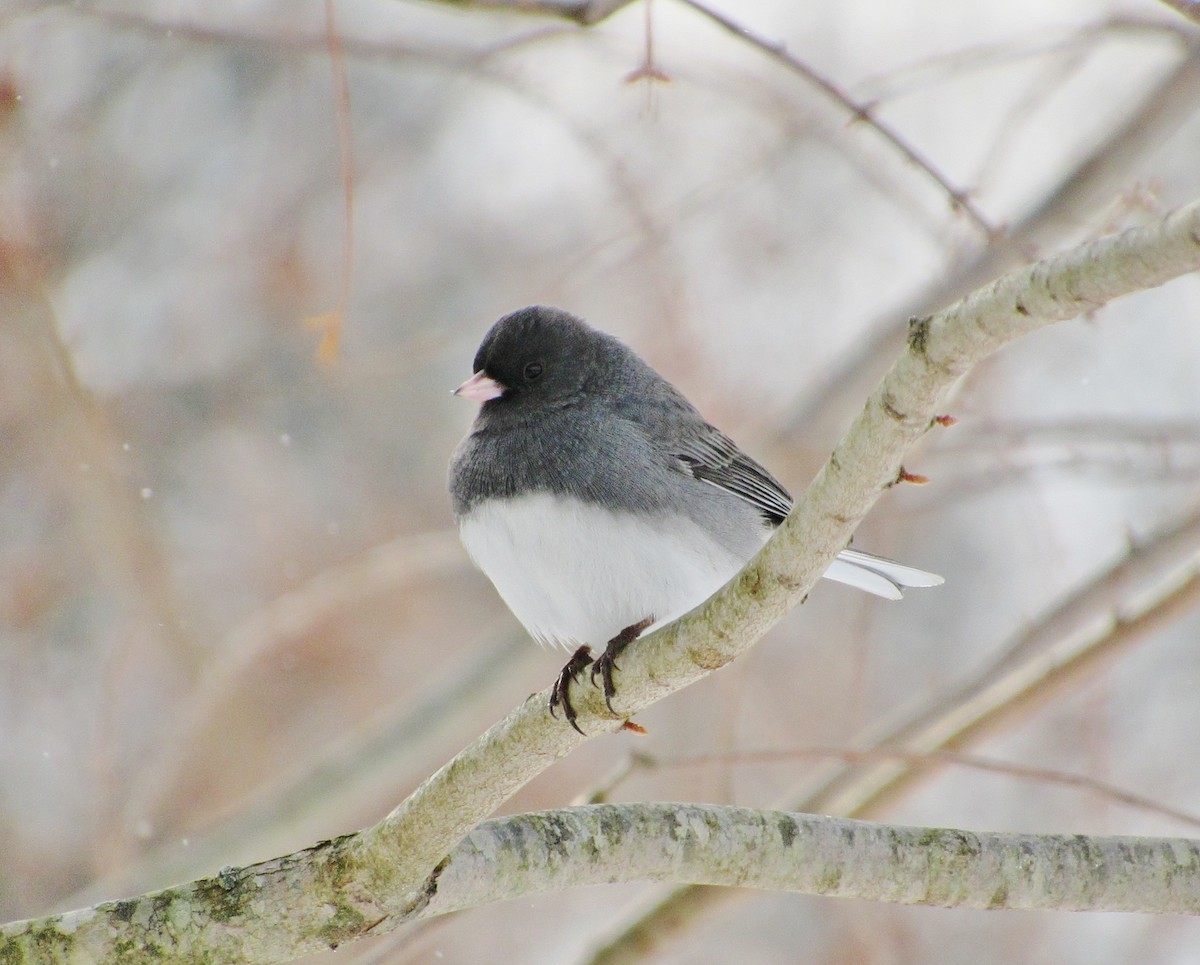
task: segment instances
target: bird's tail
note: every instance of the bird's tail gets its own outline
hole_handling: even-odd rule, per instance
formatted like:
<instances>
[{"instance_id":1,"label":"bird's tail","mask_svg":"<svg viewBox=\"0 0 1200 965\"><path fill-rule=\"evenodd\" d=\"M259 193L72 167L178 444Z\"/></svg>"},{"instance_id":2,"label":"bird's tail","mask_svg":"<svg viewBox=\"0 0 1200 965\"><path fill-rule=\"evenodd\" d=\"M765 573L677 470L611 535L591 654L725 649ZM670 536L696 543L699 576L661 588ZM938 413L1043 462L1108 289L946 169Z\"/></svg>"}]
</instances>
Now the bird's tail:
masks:
<instances>
[{"instance_id":1,"label":"bird's tail","mask_svg":"<svg viewBox=\"0 0 1200 965\"><path fill-rule=\"evenodd\" d=\"M901 599L905 588L934 586L942 584L945 580L940 576L884 558L855 550L848 549L841 552L824 574L824 578L843 583L882 597L895 600Z\"/></svg>"}]
</instances>

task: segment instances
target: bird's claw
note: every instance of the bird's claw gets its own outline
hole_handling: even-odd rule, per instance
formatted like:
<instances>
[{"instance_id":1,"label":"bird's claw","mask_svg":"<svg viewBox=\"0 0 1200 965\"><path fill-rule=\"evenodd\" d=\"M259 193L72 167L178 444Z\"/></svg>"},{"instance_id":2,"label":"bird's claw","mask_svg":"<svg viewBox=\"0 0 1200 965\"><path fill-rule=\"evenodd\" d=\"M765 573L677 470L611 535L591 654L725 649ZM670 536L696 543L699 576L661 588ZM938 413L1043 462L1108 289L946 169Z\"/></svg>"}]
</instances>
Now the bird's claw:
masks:
<instances>
[{"instance_id":1,"label":"bird's claw","mask_svg":"<svg viewBox=\"0 0 1200 965\"><path fill-rule=\"evenodd\" d=\"M590 673L592 684L598 686L596 678L600 676L602 684L606 706L611 713L616 714L610 699L615 695L615 686L613 680L613 671L620 669L615 660L615 655L610 647L596 659L592 662Z\"/></svg>"},{"instance_id":2,"label":"bird's claw","mask_svg":"<svg viewBox=\"0 0 1200 965\"><path fill-rule=\"evenodd\" d=\"M577 723L577 715L569 696L570 685L577 680L584 669L591 665L590 677L594 686L602 686L606 705L611 714L617 715L611 701L616 692L612 671L620 669L615 662L620 653L648 627L655 621L652 616L625 628L608 642L604 652L599 658L592 659L590 646L583 646L576 650L563 668L551 689L548 709L552 716L557 717L556 709L561 705L566 721L580 734L586 736ZM602 681L597 685L597 677Z\"/></svg>"},{"instance_id":3,"label":"bird's claw","mask_svg":"<svg viewBox=\"0 0 1200 965\"><path fill-rule=\"evenodd\" d=\"M582 735L587 736L577 724L577 714L571 702L569 695L570 684L578 679L579 674L593 661L590 647L583 646L576 650L562 670L551 689L548 709L551 715L557 718L556 707L561 706L565 718L572 728Z\"/></svg>"},{"instance_id":4,"label":"bird's claw","mask_svg":"<svg viewBox=\"0 0 1200 965\"><path fill-rule=\"evenodd\" d=\"M601 678L606 706L611 713L618 715L610 701L616 692L612 671L620 669L615 660L627 646L639 637L642 632L654 622L654 617L648 617L625 628L608 642L603 654L592 663L591 673L592 685L596 685L597 675Z\"/></svg>"}]
</instances>

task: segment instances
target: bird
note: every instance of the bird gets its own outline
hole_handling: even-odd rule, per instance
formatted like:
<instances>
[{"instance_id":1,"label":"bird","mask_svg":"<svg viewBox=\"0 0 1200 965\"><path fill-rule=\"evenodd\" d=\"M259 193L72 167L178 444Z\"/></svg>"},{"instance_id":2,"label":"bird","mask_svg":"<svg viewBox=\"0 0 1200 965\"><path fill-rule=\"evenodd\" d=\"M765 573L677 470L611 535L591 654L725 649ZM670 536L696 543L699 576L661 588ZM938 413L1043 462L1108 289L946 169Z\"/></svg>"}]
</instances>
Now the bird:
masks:
<instances>
[{"instance_id":1,"label":"bird","mask_svg":"<svg viewBox=\"0 0 1200 965\"><path fill-rule=\"evenodd\" d=\"M623 342L562 309L534 305L503 316L485 335L473 360L473 375L452 393L480 404L474 422L451 458L447 483L463 547L519 621L537 642L574 651L550 690L549 710L581 733L569 689L590 664L593 685L599 676L610 712L616 691L613 675L619 655L635 638L688 612L720 588L754 556L792 509L792 496L772 474L705 419L686 397ZM889 599L900 599L904 588L941 585L941 576L856 550L844 549L823 576ZM593 661L590 646L604 644L604 652Z\"/></svg>"}]
</instances>

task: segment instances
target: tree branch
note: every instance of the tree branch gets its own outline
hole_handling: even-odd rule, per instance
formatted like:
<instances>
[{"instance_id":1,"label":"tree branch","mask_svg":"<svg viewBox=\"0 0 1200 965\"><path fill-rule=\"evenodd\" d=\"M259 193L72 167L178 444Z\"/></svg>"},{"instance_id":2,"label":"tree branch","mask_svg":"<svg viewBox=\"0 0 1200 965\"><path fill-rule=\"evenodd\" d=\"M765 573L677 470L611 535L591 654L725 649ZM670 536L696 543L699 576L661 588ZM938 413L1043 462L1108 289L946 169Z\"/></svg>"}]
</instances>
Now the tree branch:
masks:
<instances>
[{"instance_id":1,"label":"tree branch","mask_svg":"<svg viewBox=\"0 0 1200 965\"><path fill-rule=\"evenodd\" d=\"M878 746L902 747L916 753L960 748L995 734L1002 727L1077 684L1079 677L1105 667L1146 634L1191 611L1200 599L1200 577L1193 562L1200 540L1200 513L1195 513L1145 547L1134 549L1114 566L1070 596L1009 643L996 658L934 706L888 727L871 742ZM844 772L807 796L799 808L865 816L895 799L925 768L877 766Z\"/></svg>"},{"instance_id":2,"label":"tree branch","mask_svg":"<svg viewBox=\"0 0 1200 965\"><path fill-rule=\"evenodd\" d=\"M1162 0L1162 2L1193 22L1200 24L1200 0Z\"/></svg>"},{"instance_id":3,"label":"tree branch","mask_svg":"<svg viewBox=\"0 0 1200 965\"><path fill-rule=\"evenodd\" d=\"M1060 179L1057 186L1005 233L956 268L936 275L937 280L900 309L908 314L922 314L948 302L1023 263L1039 251L1050 250L1068 241L1067 233L1087 221L1088 213L1125 188L1143 159L1195 114L1200 102L1195 94L1200 82L1200 43L1192 43L1174 69L1129 113L1128 119L1100 141L1080 163ZM893 330L876 322L843 361L832 365L825 378L812 384L779 435L783 440L802 430L818 439L834 438L838 427L830 425L831 417L840 420L870 388L877 374L894 354L898 340Z\"/></svg>"},{"instance_id":4,"label":"tree branch","mask_svg":"<svg viewBox=\"0 0 1200 965\"><path fill-rule=\"evenodd\" d=\"M1200 841L1168 838L1040 835L881 825L856 820L718 805L642 803L621 805L592 805L518 815L482 823L454 848L425 884L426 899L391 917L368 923L362 930L383 934L405 923L513 898L595 884L670 881L948 907L1200 914ZM137 924L154 936L187 932L183 889L172 889L132 902L112 902L59 918L59 935L95 933L94 922ZM244 939L242 944L185 948L170 944L171 961L261 961L256 944ZM248 880L232 869L209 881L187 887L204 907L225 900L224 910L233 911ZM98 949L75 946L73 961L156 962L166 947L151 949L140 939L111 947L108 957L88 957ZM4 962L55 961L66 952L65 943L52 944L43 930L41 945L9 946ZM206 932L232 935L215 919ZM329 923L329 944L336 946L335 916Z\"/></svg>"},{"instance_id":5,"label":"tree branch","mask_svg":"<svg viewBox=\"0 0 1200 965\"><path fill-rule=\"evenodd\" d=\"M719 805L640 803L584 806L513 816L480 824L447 858L437 882L437 893L420 916L442 914L505 899L587 885L657 880L856 898L904 904L999 909L1200 913L1200 841L1189 839L983 832L884 825L848 819Z\"/></svg>"},{"instance_id":6,"label":"tree branch","mask_svg":"<svg viewBox=\"0 0 1200 965\"><path fill-rule=\"evenodd\" d=\"M577 700L581 725L591 733L620 729L625 717L724 665L753 645L788 609L802 600L879 496L899 479L903 455L931 426L953 384L973 365L1020 335L1097 308L1112 299L1200 268L1200 204L1193 204L1148 226L1086 244L1065 254L1009 274L936 315L910 322L907 347L785 523L749 565L706 603L645 639L623 659L618 698L622 717L608 715L598 691L582 687ZM419 915L437 898L446 856L477 823L517 789L585 739L546 713L548 692L530 698L430 778L379 825L293 854L154 894L2 928L0 960L7 962L107 962L231 960L253 962L279 961L366 934L390 921ZM923 863L944 862L974 848L974 836L950 831L951 849L941 832L927 839ZM895 895L919 894L919 887L896 880ZM1138 854L1127 850L1128 864L1138 863Z\"/></svg>"},{"instance_id":7,"label":"tree branch","mask_svg":"<svg viewBox=\"0 0 1200 965\"><path fill-rule=\"evenodd\" d=\"M630 4L633 0L438 0L446 5L470 9L482 9L561 18L587 26L600 22Z\"/></svg>"},{"instance_id":8,"label":"tree branch","mask_svg":"<svg viewBox=\"0 0 1200 965\"><path fill-rule=\"evenodd\" d=\"M680 0L684 5L691 8L800 76L836 103L855 121L862 121L872 128L908 162L921 171L947 196L953 209L964 213L988 241L997 239L999 232L971 200L968 191L958 188L896 130L877 117L872 104L855 100L833 82L787 51L783 43L770 41L700 0Z\"/></svg>"},{"instance_id":9,"label":"tree branch","mask_svg":"<svg viewBox=\"0 0 1200 965\"><path fill-rule=\"evenodd\" d=\"M835 746L809 746L783 749L731 751L661 759L639 753L627 757L603 785L580 803L606 803L612 792L634 772L697 767L718 764L728 765L778 764L806 760L833 760L849 765L881 763L900 763L913 768L925 768L930 766L959 768L1001 775L1044 785L1055 785L1090 792L1102 800L1170 819L1200 830L1200 815L1164 804L1155 799L1089 776L1051 768L1035 767L999 759L949 751L935 750L925 752L884 745L858 749ZM1200 579L1189 581L1188 590L1194 593L1200 583ZM871 801L870 811L878 811L878 807ZM808 813L811 809L800 807L801 813Z\"/></svg>"}]
</instances>

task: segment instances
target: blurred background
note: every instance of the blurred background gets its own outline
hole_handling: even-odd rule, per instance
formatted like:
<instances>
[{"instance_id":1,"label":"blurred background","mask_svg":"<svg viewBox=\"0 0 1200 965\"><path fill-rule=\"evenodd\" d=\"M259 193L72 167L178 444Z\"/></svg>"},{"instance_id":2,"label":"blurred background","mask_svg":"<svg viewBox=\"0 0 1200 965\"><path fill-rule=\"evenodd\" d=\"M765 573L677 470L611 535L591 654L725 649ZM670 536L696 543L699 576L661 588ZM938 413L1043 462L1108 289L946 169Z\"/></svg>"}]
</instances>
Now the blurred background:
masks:
<instances>
[{"instance_id":1,"label":"blurred background","mask_svg":"<svg viewBox=\"0 0 1200 965\"><path fill-rule=\"evenodd\" d=\"M7 3L0 18L0 920L41 915L270 857L375 822L455 751L556 674L564 658L532 644L458 546L445 491L445 464L474 411L448 392L467 376L478 340L500 314L531 303L560 304L630 343L791 488L801 492L901 346L908 316L933 310L1012 267L1200 198L1200 25L1151 0L725 2L743 36L686 2L632 3L587 29L561 18L390 0L339 0L335 9L350 108L339 94L324 4L298 0ZM520 792L506 811L553 807L590 796L785 806L915 824L1084 833L1200 834L1200 278L1193 275L1025 339L970 374L951 405L959 425L930 433L907 465L932 481L885 494L855 544L946 575L946 585L892 604L825 582L746 659L639 716L649 735L595 739ZM589 962L637 922L652 939L639 960L662 962L1196 962L1200 921L1146 916L951 911L790 896L617 886L504 903L344 947L337 962ZM859 754L882 742L910 755Z\"/></svg>"}]
</instances>

